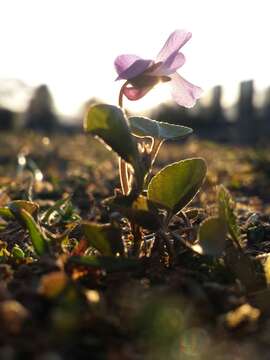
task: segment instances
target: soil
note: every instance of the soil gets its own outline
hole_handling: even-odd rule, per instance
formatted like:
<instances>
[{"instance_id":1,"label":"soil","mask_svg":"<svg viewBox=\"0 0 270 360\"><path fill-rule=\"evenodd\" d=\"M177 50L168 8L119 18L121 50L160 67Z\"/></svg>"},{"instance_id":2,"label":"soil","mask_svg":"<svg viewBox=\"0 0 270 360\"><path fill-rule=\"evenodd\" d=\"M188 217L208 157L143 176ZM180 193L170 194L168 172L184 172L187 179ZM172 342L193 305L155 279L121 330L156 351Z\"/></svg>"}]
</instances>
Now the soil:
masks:
<instances>
[{"instance_id":1,"label":"soil","mask_svg":"<svg viewBox=\"0 0 270 360\"><path fill-rule=\"evenodd\" d=\"M165 144L159 156L155 171L171 162L191 157L204 157L208 164L207 178L200 192L186 210L197 209L197 215L193 222L194 231L202 220L216 212L216 187L221 183L229 189L236 203L235 213L241 229L243 254L247 257L235 259L230 267L223 258L212 258L198 255L183 245L179 246L174 265L170 266L155 256L142 258L140 267L133 270L112 271L68 263L67 259L72 255L87 253L80 231L74 229L68 239L60 236L77 217L100 223L108 223L111 215L101 202L113 193L119 185L116 157L96 141L83 134L46 136L23 133L2 133L0 140L0 207L4 207L13 200L31 200L39 205L39 214L43 214L59 200L70 196L72 209L48 227L55 236L55 243L51 254L37 258L32 252L29 234L18 220L0 221L0 360L27 359L43 360L104 359L151 359L155 360L194 359L270 359L270 316L268 278L267 256L270 251L270 159L268 150L217 144L193 138L184 143ZM240 275L236 276L233 270L237 264L241 272L246 272L245 258L255 263L254 280L249 287ZM170 229L175 230L182 228L181 219L176 217ZM24 252L24 256L18 255L14 247Z\"/></svg>"}]
</instances>

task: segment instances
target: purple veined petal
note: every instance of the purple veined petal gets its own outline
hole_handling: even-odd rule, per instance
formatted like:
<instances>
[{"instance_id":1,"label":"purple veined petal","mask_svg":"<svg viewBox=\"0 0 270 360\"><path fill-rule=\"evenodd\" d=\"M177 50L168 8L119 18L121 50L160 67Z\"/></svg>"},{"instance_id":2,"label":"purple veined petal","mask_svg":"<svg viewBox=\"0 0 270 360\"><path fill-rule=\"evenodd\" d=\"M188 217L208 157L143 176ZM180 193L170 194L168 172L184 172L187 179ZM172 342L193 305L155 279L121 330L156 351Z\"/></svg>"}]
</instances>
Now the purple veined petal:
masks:
<instances>
[{"instance_id":1,"label":"purple veined petal","mask_svg":"<svg viewBox=\"0 0 270 360\"><path fill-rule=\"evenodd\" d=\"M161 61L165 62L174 52L176 54L181 48L191 37L192 36L191 32L188 32L184 30L175 30L169 37L165 43L163 47L157 56L156 60L157 62Z\"/></svg>"},{"instance_id":2,"label":"purple veined petal","mask_svg":"<svg viewBox=\"0 0 270 360\"><path fill-rule=\"evenodd\" d=\"M170 83L172 87L171 91L173 99L180 105L189 108L193 107L195 104L197 99L199 99L202 93L202 89L201 88L190 83L182 77L177 73L170 75L171 79Z\"/></svg>"},{"instance_id":3,"label":"purple veined petal","mask_svg":"<svg viewBox=\"0 0 270 360\"><path fill-rule=\"evenodd\" d=\"M141 58L140 57L136 55L130 54L125 54L119 56L115 59L114 64L116 70L118 74L118 75L125 71L128 68L137 60Z\"/></svg>"},{"instance_id":4,"label":"purple veined petal","mask_svg":"<svg viewBox=\"0 0 270 360\"><path fill-rule=\"evenodd\" d=\"M139 57L135 55L121 55L116 58L114 63L118 76L116 80L124 79L128 80L133 78L139 75L145 71L153 62L152 60L146 60Z\"/></svg>"},{"instance_id":5,"label":"purple veined petal","mask_svg":"<svg viewBox=\"0 0 270 360\"><path fill-rule=\"evenodd\" d=\"M185 62L185 58L184 54L179 52L179 53L174 54L174 53L170 56L168 58L164 63L164 65L169 69L171 73L176 72L176 70L183 66ZM169 75L169 74L170 73L166 74Z\"/></svg>"},{"instance_id":6,"label":"purple veined petal","mask_svg":"<svg viewBox=\"0 0 270 360\"><path fill-rule=\"evenodd\" d=\"M142 88L130 86L126 86L123 91L124 94L129 100L134 101L138 100L145 96L152 88L154 86L142 87Z\"/></svg>"},{"instance_id":7,"label":"purple veined petal","mask_svg":"<svg viewBox=\"0 0 270 360\"><path fill-rule=\"evenodd\" d=\"M177 70L178 69L184 65L185 61L185 56L181 53L173 53L166 61L161 63L159 67L157 68L152 72L151 71L151 75L160 76L167 76L172 74L176 72Z\"/></svg>"}]
</instances>

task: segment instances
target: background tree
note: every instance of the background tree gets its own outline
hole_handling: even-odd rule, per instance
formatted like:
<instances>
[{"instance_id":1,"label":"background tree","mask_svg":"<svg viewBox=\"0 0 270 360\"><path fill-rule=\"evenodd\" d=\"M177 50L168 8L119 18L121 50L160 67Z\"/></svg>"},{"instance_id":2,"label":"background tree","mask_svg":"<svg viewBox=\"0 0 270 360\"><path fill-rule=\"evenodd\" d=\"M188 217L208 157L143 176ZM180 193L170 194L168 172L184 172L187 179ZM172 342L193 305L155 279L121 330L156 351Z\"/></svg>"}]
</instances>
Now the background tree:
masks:
<instances>
[{"instance_id":1,"label":"background tree","mask_svg":"<svg viewBox=\"0 0 270 360\"><path fill-rule=\"evenodd\" d=\"M49 133L55 131L59 125L58 119L55 113L53 101L50 91L46 85L40 85L36 90L33 95L32 99L31 99L27 110L25 116L25 124L26 128L34 129L35 130L47 132Z\"/></svg>"}]
</instances>

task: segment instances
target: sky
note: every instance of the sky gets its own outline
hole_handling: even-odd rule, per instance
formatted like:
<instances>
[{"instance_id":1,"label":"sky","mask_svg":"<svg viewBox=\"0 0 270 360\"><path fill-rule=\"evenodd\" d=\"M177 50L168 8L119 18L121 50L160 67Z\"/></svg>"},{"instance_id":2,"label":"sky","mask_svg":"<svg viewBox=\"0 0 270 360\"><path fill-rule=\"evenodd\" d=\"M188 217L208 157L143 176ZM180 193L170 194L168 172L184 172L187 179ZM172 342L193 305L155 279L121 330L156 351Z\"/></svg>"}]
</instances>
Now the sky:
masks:
<instances>
[{"instance_id":1,"label":"sky","mask_svg":"<svg viewBox=\"0 0 270 360\"><path fill-rule=\"evenodd\" d=\"M270 84L270 53L269 46L270 24L270 0L132 0L0 0L0 79L19 79L33 87L46 82L52 91L58 110L64 114L74 114L83 102L94 96L116 105L121 82L115 82L116 75L113 64L115 57L120 54L127 53L136 54L145 58L155 58L168 36L176 29L185 29L192 32L193 37L182 49L187 61L179 72L188 80L204 89L206 98L209 88L220 83L225 87L225 103L234 99L239 81L251 79L255 79L256 86L260 89ZM170 97L167 87L159 86L142 100L128 105L133 110L151 106Z\"/></svg>"}]
</instances>

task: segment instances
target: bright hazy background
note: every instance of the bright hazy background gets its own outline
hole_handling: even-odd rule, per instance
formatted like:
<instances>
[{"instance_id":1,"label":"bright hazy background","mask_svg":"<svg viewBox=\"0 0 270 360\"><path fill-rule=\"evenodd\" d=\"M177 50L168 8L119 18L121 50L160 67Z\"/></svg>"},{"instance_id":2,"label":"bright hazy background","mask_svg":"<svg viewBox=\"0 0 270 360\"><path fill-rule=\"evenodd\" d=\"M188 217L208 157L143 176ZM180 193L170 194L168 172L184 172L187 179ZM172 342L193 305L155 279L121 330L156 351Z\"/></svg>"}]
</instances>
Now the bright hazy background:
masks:
<instances>
[{"instance_id":1,"label":"bright hazy background","mask_svg":"<svg viewBox=\"0 0 270 360\"><path fill-rule=\"evenodd\" d=\"M177 29L185 28L193 33L193 38L182 48L187 60L180 73L190 81L204 89L206 100L208 91L213 85L222 84L225 88L224 104L229 103L235 98L239 81L253 79L257 88L261 89L270 84L270 53L269 49L270 21L270 0L159 0L0 0L0 79L19 79L33 87L45 82L52 91L58 111L65 114L75 113L83 102L93 96L100 98L111 103L116 103L120 82L114 82L116 75L113 65L116 56L123 53L132 53L147 58L154 58L171 32ZM145 108L169 97L166 87L161 86L136 104L131 104L131 109Z\"/></svg>"}]
</instances>

